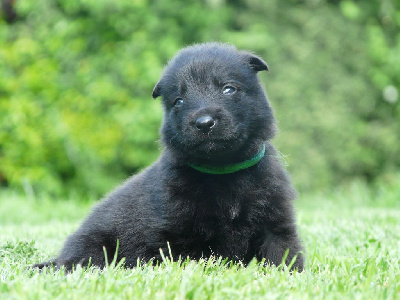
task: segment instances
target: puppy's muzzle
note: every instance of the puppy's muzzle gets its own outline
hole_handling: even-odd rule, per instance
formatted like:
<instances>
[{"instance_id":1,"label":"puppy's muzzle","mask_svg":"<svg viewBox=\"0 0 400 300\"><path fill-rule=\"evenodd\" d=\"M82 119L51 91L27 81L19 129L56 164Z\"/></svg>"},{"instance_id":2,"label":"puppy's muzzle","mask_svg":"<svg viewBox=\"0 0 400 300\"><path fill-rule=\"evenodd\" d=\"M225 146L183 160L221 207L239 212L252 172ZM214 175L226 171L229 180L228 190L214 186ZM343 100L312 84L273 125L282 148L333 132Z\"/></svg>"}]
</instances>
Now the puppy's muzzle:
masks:
<instances>
[{"instance_id":1,"label":"puppy's muzzle","mask_svg":"<svg viewBox=\"0 0 400 300\"><path fill-rule=\"evenodd\" d=\"M216 121L210 116L208 115L204 115L206 116L202 116L196 119L195 123L195 127L203 133L207 133L210 132L215 125Z\"/></svg>"}]
</instances>

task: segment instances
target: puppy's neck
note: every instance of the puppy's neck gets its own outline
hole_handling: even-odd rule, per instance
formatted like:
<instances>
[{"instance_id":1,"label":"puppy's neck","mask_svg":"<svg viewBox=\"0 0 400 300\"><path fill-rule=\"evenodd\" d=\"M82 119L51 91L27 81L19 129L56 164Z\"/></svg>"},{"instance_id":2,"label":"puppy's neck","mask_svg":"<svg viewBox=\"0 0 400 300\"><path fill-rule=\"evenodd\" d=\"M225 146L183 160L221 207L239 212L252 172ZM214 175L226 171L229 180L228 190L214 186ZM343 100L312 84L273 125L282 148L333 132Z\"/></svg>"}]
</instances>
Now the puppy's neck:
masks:
<instances>
[{"instance_id":1,"label":"puppy's neck","mask_svg":"<svg viewBox=\"0 0 400 300\"><path fill-rule=\"evenodd\" d=\"M219 165L218 166L214 165L200 164L188 163L187 165L196 170L203 173L218 175L231 174L251 167L259 163L265 155L266 146L263 144L260 150L256 154L249 158L245 160L233 164Z\"/></svg>"}]
</instances>

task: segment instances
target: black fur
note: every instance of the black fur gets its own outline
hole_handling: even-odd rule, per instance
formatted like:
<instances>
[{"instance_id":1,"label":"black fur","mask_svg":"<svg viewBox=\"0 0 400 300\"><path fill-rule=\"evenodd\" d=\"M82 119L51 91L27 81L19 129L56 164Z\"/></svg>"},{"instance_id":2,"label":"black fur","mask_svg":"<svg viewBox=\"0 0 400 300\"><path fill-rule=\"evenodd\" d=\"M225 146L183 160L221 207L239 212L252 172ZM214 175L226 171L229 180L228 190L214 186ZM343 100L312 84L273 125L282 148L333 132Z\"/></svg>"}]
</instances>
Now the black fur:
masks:
<instances>
[{"instance_id":1,"label":"black fur","mask_svg":"<svg viewBox=\"0 0 400 300\"><path fill-rule=\"evenodd\" d=\"M260 58L248 52L238 51L232 46L216 43L208 43L184 48L168 64L161 79L154 88L153 97L163 96L164 117L161 133L165 148L159 159L151 166L139 174L132 177L110 194L98 205L75 233L68 238L59 256L53 260L34 266L40 268L53 264L57 267L64 266L69 270L78 264L87 265L90 257L92 265L104 267L106 263L103 247L107 249L108 261L112 261L119 240L118 259L126 258L125 266L132 267L139 261L160 260L160 248L167 254L167 242L169 242L173 256L196 259L216 255L247 263L255 257L276 265L281 263L286 250L290 250L286 261L287 265L294 256L298 256L293 268L303 269L302 247L297 234L292 203L295 192L285 171L279 161L279 156L269 141L276 132L275 121L264 91L256 76L257 71L268 70L267 64ZM188 166L188 163L217 166L238 163L253 157L262 147L265 142L266 153L262 160L254 166L227 175L215 175L202 173ZM206 133L196 127L196 120L205 116L213 121ZM223 94L224 86L227 92L236 91L229 94Z\"/></svg>"}]
</instances>

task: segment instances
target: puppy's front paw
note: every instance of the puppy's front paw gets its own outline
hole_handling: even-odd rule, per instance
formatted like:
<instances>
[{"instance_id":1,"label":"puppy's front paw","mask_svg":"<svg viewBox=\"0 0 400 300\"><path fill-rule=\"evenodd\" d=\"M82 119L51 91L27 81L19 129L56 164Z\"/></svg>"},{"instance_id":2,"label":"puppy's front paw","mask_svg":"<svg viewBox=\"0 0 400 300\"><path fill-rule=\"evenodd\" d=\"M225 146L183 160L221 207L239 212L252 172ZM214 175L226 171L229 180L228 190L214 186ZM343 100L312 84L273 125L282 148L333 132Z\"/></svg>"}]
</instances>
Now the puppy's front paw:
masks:
<instances>
[{"instance_id":1,"label":"puppy's front paw","mask_svg":"<svg viewBox=\"0 0 400 300\"><path fill-rule=\"evenodd\" d=\"M59 270L60 267L59 266L56 261L48 260L50 261L48 261L41 263L35 264L30 267L33 271L36 270L42 271L42 270L46 268L49 269L55 270Z\"/></svg>"}]
</instances>

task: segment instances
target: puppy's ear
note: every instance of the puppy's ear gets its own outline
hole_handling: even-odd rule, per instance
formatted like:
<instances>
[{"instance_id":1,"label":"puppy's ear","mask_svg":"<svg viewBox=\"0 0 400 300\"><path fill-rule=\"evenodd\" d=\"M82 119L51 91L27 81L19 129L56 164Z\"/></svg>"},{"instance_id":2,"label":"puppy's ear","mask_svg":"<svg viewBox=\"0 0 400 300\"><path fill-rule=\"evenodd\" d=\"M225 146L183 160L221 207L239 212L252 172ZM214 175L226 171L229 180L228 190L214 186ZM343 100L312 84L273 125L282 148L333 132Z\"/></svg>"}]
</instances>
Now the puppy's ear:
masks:
<instances>
[{"instance_id":1,"label":"puppy's ear","mask_svg":"<svg viewBox=\"0 0 400 300\"><path fill-rule=\"evenodd\" d=\"M253 54L248 52L244 52L244 56L247 62L251 68L257 72L260 71L269 71L269 69L267 63L261 58L256 55Z\"/></svg>"},{"instance_id":2,"label":"puppy's ear","mask_svg":"<svg viewBox=\"0 0 400 300\"><path fill-rule=\"evenodd\" d=\"M161 84L160 80L155 86L152 92L152 96L154 100L155 99L161 95L161 86L160 82Z\"/></svg>"}]
</instances>

